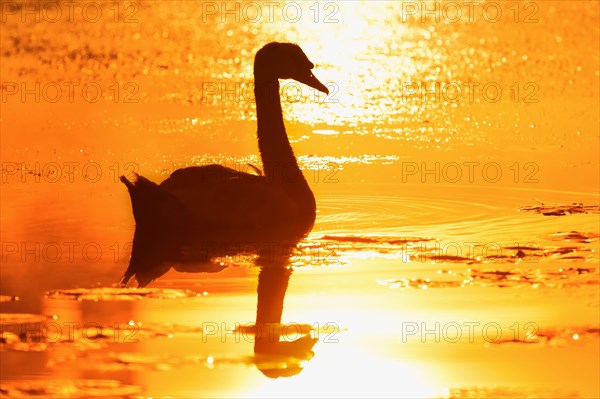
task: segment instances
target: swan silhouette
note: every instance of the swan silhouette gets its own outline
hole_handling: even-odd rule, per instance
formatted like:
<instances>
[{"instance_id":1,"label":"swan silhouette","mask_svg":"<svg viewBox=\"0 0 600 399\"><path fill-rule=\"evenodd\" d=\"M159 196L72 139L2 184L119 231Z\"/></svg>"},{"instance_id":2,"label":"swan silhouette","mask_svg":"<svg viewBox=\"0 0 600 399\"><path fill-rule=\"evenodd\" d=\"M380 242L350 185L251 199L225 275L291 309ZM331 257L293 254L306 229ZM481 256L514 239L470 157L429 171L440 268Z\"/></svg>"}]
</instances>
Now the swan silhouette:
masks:
<instances>
[{"instance_id":1,"label":"swan silhouette","mask_svg":"<svg viewBox=\"0 0 600 399\"><path fill-rule=\"evenodd\" d=\"M314 357L313 347L319 339L311 337L309 330L303 333L298 332L300 326L297 322L286 326L281 324L285 296L292 273L292 269L288 267L285 260L277 265L270 264L261 268L258 278L257 295L257 305L254 344L255 365L264 375L270 378L289 377L302 372L304 362ZM295 335L300 334L300 337L293 340L282 336L282 332L287 331Z\"/></svg>"},{"instance_id":2,"label":"swan silhouette","mask_svg":"<svg viewBox=\"0 0 600 399\"><path fill-rule=\"evenodd\" d=\"M123 286L134 276L141 288L169 270L173 261L201 263L193 271L218 271L222 269L209 264L209 258L224 254L225 247L254 245L260 253L265 243L278 242L284 247L294 244L311 231L315 221L316 205L314 196L298 165L286 132L281 107L279 79L294 79L328 95L328 89L312 74L313 64L297 44L272 42L261 48L256 54L254 64L254 88L256 104L258 145L264 173L252 166L256 174L247 173L219 165L210 165L178 169L159 185L137 174L132 182L122 175L119 179L127 186L131 199L136 226L130 263L121 280Z\"/></svg>"}]
</instances>

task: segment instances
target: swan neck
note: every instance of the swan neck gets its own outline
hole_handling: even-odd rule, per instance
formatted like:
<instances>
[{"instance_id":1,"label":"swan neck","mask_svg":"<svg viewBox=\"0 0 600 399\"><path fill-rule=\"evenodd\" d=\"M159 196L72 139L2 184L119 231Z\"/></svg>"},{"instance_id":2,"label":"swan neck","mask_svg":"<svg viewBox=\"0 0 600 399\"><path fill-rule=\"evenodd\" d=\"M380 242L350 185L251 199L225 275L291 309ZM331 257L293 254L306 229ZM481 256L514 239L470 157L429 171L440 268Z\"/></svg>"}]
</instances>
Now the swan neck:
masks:
<instances>
[{"instance_id":1,"label":"swan neck","mask_svg":"<svg viewBox=\"0 0 600 399\"><path fill-rule=\"evenodd\" d=\"M285 191L293 203L298 206L298 218L306 222L310 225L309 232L315 217L316 206L314 196L298 164L290 144L285 128L282 112L279 90L279 84L277 79L261 79L255 75L255 92L257 115L257 130L258 142L264 173L268 183L281 188Z\"/></svg>"},{"instance_id":2,"label":"swan neck","mask_svg":"<svg viewBox=\"0 0 600 399\"><path fill-rule=\"evenodd\" d=\"M295 169L299 170L296 159L288 139L283 118L279 90L279 83L277 79L261 79L257 78L255 82L255 93L257 113L257 128L258 144L266 176L274 176L279 175L282 169Z\"/></svg>"}]
</instances>

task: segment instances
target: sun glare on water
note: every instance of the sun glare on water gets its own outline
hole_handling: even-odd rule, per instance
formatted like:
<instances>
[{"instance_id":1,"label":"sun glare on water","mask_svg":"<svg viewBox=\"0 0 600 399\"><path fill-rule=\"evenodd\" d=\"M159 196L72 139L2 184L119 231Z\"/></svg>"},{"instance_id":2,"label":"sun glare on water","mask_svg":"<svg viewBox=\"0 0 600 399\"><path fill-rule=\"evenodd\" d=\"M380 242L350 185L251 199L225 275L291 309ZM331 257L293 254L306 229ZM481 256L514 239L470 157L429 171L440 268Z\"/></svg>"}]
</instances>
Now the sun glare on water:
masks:
<instances>
[{"instance_id":1,"label":"sun glare on water","mask_svg":"<svg viewBox=\"0 0 600 399\"><path fill-rule=\"evenodd\" d=\"M448 389L434 387L432 383L435 379L423 365L404 361L384 360L377 355L359 351L353 351L349 352L342 348L336 349L326 349L319 354L319 359L313 359L299 375L292 379L281 379L273 381L266 381L255 388L240 394L246 397L285 397L289 396L300 397L314 396L316 391L321 397L385 397L408 398L423 398L444 397Z\"/></svg>"}]
</instances>

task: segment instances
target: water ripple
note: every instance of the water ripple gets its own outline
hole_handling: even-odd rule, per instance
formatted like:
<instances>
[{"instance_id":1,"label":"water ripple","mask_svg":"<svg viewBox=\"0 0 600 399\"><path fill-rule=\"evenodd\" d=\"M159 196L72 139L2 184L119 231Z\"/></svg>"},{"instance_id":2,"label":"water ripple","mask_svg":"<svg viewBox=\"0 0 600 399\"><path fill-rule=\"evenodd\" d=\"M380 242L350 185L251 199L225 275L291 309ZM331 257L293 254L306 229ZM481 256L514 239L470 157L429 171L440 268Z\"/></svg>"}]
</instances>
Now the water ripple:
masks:
<instances>
[{"instance_id":1,"label":"water ripple","mask_svg":"<svg viewBox=\"0 0 600 399\"><path fill-rule=\"evenodd\" d=\"M561 268L550 271L538 269L478 269L474 270L468 269L462 273L449 270L438 270L437 274L445 277L436 279L428 278L397 278L385 280L377 280L377 283L394 289L416 288L420 289L439 288L454 288L471 286L505 288L519 288L523 287L540 288L555 288L578 287L590 285L598 285L600 275L597 268Z\"/></svg>"},{"instance_id":2,"label":"water ripple","mask_svg":"<svg viewBox=\"0 0 600 399\"><path fill-rule=\"evenodd\" d=\"M189 290L158 288L122 288L103 287L99 288L84 288L55 290L45 293L46 297L52 299L87 301L131 301L149 298L154 299L169 299L192 298L206 295L206 293L201 293Z\"/></svg>"},{"instance_id":3,"label":"water ripple","mask_svg":"<svg viewBox=\"0 0 600 399\"><path fill-rule=\"evenodd\" d=\"M515 264L530 263L536 263L543 259L566 261L582 261L588 263L595 262L597 258L595 250L584 245L542 246L536 243L529 245L502 245L498 243L474 244L468 245L450 241L444 242L434 238L426 237L374 235L326 235L306 241L305 250L315 247L326 248L330 256L326 260L336 259L340 263L342 259L363 258L367 254L371 257L396 258L403 262L458 263L469 265L478 264L503 263ZM592 233L585 235L576 232L553 235L554 240L576 241L586 244L591 242L596 235ZM315 258L308 258L314 262Z\"/></svg>"},{"instance_id":4,"label":"water ripple","mask_svg":"<svg viewBox=\"0 0 600 399\"><path fill-rule=\"evenodd\" d=\"M85 379L71 379L69 380L37 380L15 381L3 381L0 386L0 392L3 397L13 398L11 397L26 398L32 397L39 398L71 398L98 397L102 398L111 397L126 397L142 393L142 388L138 386L124 384L115 380Z\"/></svg>"},{"instance_id":5,"label":"water ripple","mask_svg":"<svg viewBox=\"0 0 600 399\"><path fill-rule=\"evenodd\" d=\"M463 387L459 388L451 388L449 394L446 398L451 399L467 398L478 399L515 398L513 399L532 398L581 398L580 394L576 392L568 392L554 389L523 387L518 388L514 387Z\"/></svg>"},{"instance_id":6,"label":"water ripple","mask_svg":"<svg viewBox=\"0 0 600 399\"><path fill-rule=\"evenodd\" d=\"M521 211L530 212L544 215L545 216L563 216L573 214L596 214L600 213L600 207L597 205L585 205L582 203L573 203L565 205L557 204L547 204L541 203L540 205L534 206L527 206L519 208Z\"/></svg>"}]
</instances>

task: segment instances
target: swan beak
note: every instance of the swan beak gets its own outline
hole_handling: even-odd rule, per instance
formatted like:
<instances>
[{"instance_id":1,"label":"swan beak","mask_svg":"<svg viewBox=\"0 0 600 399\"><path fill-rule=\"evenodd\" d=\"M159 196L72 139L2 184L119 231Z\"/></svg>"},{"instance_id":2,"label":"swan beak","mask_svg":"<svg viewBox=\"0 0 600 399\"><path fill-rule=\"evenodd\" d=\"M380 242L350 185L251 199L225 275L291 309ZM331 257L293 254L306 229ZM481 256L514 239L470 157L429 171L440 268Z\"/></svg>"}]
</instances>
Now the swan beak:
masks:
<instances>
[{"instance_id":1,"label":"swan beak","mask_svg":"<svg viewBox=\"0 0 600 399\"><path fill-rule=\"evenodd\" d=\"M313 73L309 71L307 75L306 75L301 78L297 79L298 81L307 85L326 94L329 94L329 89L316 78Z\"/></svg>"}]
</instances>

